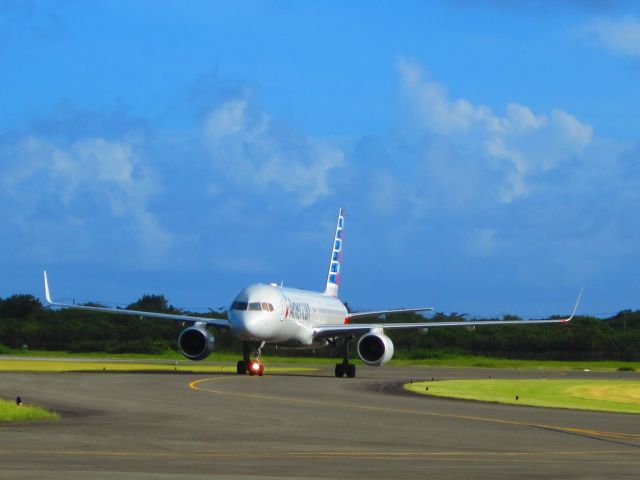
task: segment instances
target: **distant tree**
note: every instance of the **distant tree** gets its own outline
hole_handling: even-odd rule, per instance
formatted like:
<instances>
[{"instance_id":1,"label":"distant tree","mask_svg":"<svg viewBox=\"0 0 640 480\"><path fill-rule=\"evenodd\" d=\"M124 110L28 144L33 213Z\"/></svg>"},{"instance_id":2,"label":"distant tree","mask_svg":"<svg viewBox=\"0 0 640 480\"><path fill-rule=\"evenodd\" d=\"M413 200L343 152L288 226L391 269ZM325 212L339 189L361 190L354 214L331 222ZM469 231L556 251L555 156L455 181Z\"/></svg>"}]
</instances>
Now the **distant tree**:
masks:
<instances>
[{"instance_id":1,"label":"distant tree","mask_svg":"<svg viewBox=\"0 0 640 480\"><path fill-rule=\"evenodd\" d=\"M167 299L164 295L146 294L135 302L127 306L127 309L134 310L139 310L160 313L179 313L177 309L170 305Z\"/></svg>"},{"instance_id":2,"label":"distant tree","mask_svg":"<svg viewBox=\"0 0 640 480\"><path fill-rule=\"evenodd\" d=\"M570 323L563 325L480 326L475 329L459 328L431 328L427 330L390 330L397 358L433 358L454 354L477 354L511 358L640 360L640 311L624 310L609 319L578 316ZM38 299L31 295L16 295L0 300L0 347L20 348L26 344L32 349L66 350L71 351L136 352L157 353L170 348L177 349L176 338L188 322L161 321L149 318L139 318L109 313L88 312L70 309L53 310L44 308ZM166 313L184 313L172 306L164 295L147 295L126 307L130 309ZM241 352L241 341L228 330L214 331L217 351ZM311 350L280 350L276 353L296 356L339 355L329 349ZM388 315L386 322L411 322L424 321L424 317L414 312ZM474 318L456 313L447 314L436 312L430 317L432 321L461 321ZM206 316L225 317L227 312L210 311ZM505 319L518 318L506 314Z\"/></svg>"},{"instance_id":3,"label":"distant tree","mask_svg":"<svg viewBox=\"0 0 640 480\"><path fill-rule=\"evenodd\" d=\"M17 295L14 295L4 300L0 301L0 317L7 318L17 318L24 319L34 314L42 312L43 307L40 301L32 295L24 294Z\"/></svg>"}]
</instances>

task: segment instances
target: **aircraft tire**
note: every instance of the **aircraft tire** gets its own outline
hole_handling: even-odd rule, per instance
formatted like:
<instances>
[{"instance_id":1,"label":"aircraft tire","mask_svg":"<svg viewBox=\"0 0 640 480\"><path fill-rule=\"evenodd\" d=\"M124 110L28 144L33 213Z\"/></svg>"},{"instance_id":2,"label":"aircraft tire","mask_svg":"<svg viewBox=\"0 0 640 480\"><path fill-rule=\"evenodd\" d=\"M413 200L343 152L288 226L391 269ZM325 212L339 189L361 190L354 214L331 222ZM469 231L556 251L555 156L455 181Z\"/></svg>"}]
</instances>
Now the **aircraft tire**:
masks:
<instances>
[{"instance_id":1,"label":"aircraft tire","mask_svg":"<svg viewBox=\"0 0 640 480\"><path fill-rule=\"evenodd\" d=\"M335 369L335 376L339 378L343 377L345 373L343 364L339 363L340 364L336 364Z\"/></svg>"},{"instance_id":2,"label":"aircraft tire","mask_svg":"<svg viewBox=\"0 0 640 480\"><path fill-rule=\"evenodd\" d=\"M352 364L349 364L345 366L346 374L346 376L350 378L354 378L356 375L356 366Z\"/></svg>"},{"instance_id":3,"label":"aircraft tire","mask_svg":"<svg viewBox=\"0 0 640 480\"><path fill-rule=\"evenodd\" d=\"M248 369L246 363L243 361L238 361L237 364L237 374L246 374Z\"/></svg>"}]
</instances>

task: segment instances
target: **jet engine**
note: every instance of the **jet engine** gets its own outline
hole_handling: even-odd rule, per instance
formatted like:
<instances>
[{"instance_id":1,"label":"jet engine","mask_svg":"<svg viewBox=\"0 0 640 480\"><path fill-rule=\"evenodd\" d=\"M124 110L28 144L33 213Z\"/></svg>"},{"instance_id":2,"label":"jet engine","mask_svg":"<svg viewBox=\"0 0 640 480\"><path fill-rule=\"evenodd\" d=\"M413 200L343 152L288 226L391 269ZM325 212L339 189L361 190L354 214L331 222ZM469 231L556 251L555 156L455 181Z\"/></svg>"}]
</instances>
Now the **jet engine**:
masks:
<instances>
[{"instance_id":1,"label":"jet engine","mask_svg":"<svg viewBox=\"0 0 640 480\"><path fill-rule=\"evenodd\" d=\"M382 333L371 332L362 336L357 343L357 351L360 358L364 363L370 366L380 366L388 362L392 357L394 353L394 346L391 339Z\"/></svg>"},{"instance_id":2,"label":"jet engine","mask_svg":"<svg viewBox=\"0 0 640 480\"><path fill-rule=\"evenodd\" d=\"M181 353L190 360L201 360L205 358L213 352L215 344L214 336L208 331L204 325L195 324L183 330L178 337L178 343Z\"/></svg>"}]
</instances>

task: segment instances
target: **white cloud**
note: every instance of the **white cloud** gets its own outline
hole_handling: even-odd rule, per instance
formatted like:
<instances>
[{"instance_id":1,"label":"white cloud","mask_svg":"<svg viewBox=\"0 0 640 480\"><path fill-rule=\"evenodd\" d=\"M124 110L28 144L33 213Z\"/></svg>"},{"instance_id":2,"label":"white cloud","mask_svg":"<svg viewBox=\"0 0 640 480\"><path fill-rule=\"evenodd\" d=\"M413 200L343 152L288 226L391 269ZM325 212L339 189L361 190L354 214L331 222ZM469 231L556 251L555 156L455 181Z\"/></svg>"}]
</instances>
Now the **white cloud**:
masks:
<instances>
[{"instance_id":1,"label":"white cloud","mask_svg":"<svg viewBox=\"0 0 640 480\"><path fill-rule=\"evenodd\" d=\"M21 139L0 153L6 163L0 171L0 195L11 211L12 219L25 230L38 230L42 224L55 219L62 228L86 230L97 215L120 220L127 226L120 236L134 235L147 254L156 255L165 251L172 243L171 235L162 229L148 207L149 198L157 192L157 185L153 174L136 152L135 144L127 141L115 141L97 137L80 139L64 146L33 135Z\"/></svg>"},{"instance_id":2,"label":"white cloud","mask_svg":"<svg viewBox=\"0 0 640 480\"><path fill-rule=\"evenodd\" d=\"M627 56L636 57L640 57L640 21L631 17L619 19L600 19L583 28L587 35L613 52Z\"/></svg>"},{"instance_id":3,"label":"white cloud","mask_svg":"<svg viewBox=\"0 0 640 480\"><path fill-rule=\"evenodd\" d=\"M309 137L280 124L267 114L256 109L250 102L250 96L228 100L209 113L205 121L204 130L205 139L211 151L214 164L220 170L238 187L253 188L263 192L285 192L295 195L301 204L307 206L330 194L329 175L332 170L342 167L344 163L344 156L342 151L327 142Z\"/></svg>"},{"instance_id":4,"label":"white cloud","mask_svg":"<svg viewBox=\"0 0 640 480\"><path fill-rule=\"evenodd\" d=\"M239 133L245 129L247 103L247 99L235 99L228 101L218 108L209 114L206 120L205 131L208 140L212 147L216 148L223 142L225 138Z\"/></svg>"},{"instance_id":5,"label":"white cloud","mask_svg":"<svg viewBox=\"0 0 640 480\"><path fill-rule=\"evenodd\" d=\"M482 175L482 187L484 194L497 196L502 202L508 203L529 193L534 186L535 176L553 169L579 155L591 142L593 130L591 126L582 122L563 110L554 110L547 114L536 114L528 107L514 103L507 105L505 116L500 116L486 106L474 104L464 99L451 100L443 86L433 81L424 80L420 67L417 63L406 59L399 59L398 66L406 96L419 132L423 134L435 135L450 142L453 147L447 150L447 158L442 159L442 149L438 148L438 155L434 158L431 147L424 152L426 166L434 166L436 175L455 176ZM452 168L445 174L447 162Z\"/></svg>"}]
</instances>

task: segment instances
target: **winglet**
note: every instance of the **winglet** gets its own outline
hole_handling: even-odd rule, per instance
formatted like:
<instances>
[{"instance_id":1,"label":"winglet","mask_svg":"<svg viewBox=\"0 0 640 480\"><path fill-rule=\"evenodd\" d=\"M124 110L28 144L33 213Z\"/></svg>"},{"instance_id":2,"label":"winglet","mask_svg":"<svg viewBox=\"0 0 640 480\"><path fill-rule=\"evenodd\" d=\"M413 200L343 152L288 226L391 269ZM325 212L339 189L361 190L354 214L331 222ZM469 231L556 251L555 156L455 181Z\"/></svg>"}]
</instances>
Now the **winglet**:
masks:
<instances>
[{"instance_id":1,"label":"winglet","mask_svg":"<svg viewBox=\"0 0 640 480\"><path fill-rule=\"evenodd\" d=\"M581 288L572 313L570 317L564 320L563 319L563 323L566 323L570 321L574 318L575 315L579 304L581 299L582 294L584 289L582 288Z\"/></svg>"},{"instance_id":2,"label":"winglet","mask_svg":"<svg viewBox=\"0 0 640 480\"><path fill-rule=\"evenodd\" d=\"M47 303L52 304L54 303L51 298L51 294L50 293L48 279L46 270L45 269L43 273L44 275L44 280L45 298L47 302Z\"/></svg>"}]
</instances>

